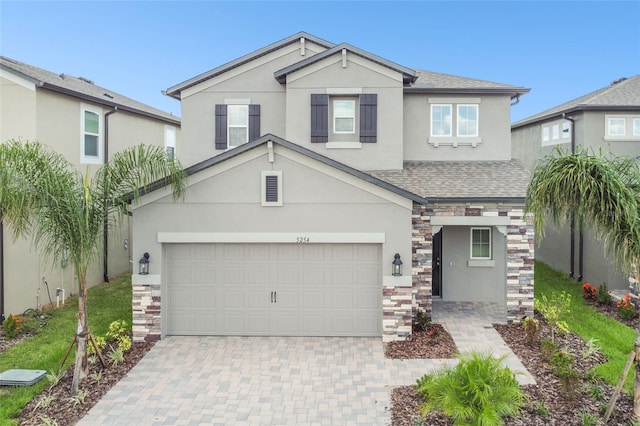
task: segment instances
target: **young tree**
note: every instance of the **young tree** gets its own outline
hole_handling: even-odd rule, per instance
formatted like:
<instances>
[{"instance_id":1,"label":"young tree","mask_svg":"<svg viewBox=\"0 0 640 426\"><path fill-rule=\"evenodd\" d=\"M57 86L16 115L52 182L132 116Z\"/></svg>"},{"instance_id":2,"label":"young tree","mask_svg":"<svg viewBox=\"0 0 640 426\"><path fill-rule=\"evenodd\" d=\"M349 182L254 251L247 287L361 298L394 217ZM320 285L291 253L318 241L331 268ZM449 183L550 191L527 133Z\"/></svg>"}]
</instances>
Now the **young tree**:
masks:
<instances>
[{"instance_id":1,"label":"young tree","mask_svg":"<svg viewBox=\"0 0 640 426\"><path fill-rule=\"evenodd\" d=\"M0 145L0 221L6 224L14 238L31 234L37 247L55 263L66 257L73 264L79 285L79 301L77 317L77 345L72 390L74 396L78 391L79 381L88 374L86 345L89 332L86 307L87 299L87 269L98 256L105 223L114 228L127 210L129 201L138 199L146 190L157 185L172 185L174 199L178 199L184 195L186 177L179 164L167 156L163 147L139 145L115 154L109 162L101 166L92 177L89 168L83 176L65 158L36 142L9 141Z\"/></svg>"},{"instance_id":2,"label":"young tree","mask_svg":"<svg viewBox=\"0 0 640 426\"><path fill-rule=\"evenodd\" d=\"M636 159L629 157L604 156L600 153L592 153L582 150L571 155L559 149L555 154L544 158L536 167L528 190L525 210L535 215L536 232L542 237L548 216L558 225L573 217L579 225L586 225L595 232L596 236L604 241L608 250L614 257L619 265L640 283L640 180L640 166ZM635 345L636 360L636 380L634 392L634 419L640 419L640 337L637 337Z\"/></svg>"}]
</instances>

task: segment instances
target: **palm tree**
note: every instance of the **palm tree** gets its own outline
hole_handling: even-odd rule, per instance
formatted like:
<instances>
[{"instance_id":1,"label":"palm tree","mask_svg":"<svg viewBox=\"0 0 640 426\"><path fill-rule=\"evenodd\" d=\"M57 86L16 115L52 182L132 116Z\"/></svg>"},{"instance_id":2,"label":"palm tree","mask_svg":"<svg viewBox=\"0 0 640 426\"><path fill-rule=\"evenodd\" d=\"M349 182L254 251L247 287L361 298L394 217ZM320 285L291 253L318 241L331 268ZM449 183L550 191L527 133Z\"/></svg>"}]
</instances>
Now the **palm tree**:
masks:
<instances>
[{"instance_id":1,"label":"palm tree","mask_svg":"<svg viewBox=\"0 0 640 426\"><path fill-rule=\"evenodd\" d=\"M86 273L89 266L98 256L105 223L112 228L127 211L128 201L137 199L147 190L158 185L172 185L174 200L182 197L185 190L185 175L178 163L169 158L161 147L140 145L132 147L114 155L110 161L99 168L92 178L89 168L83 176L65 158L36 142L24 142L14 140L0 145L0 221L6 224L14 238L31 234L37 247L55 263L67 257L74 266L79 286L79 300L77 319L77 345L74 374L72 385L72 394L77 394L80 380L88 374L86 345L89 332L86 307L87 297Z\"/></svg>"},{"instance_id":2,"label":"palm tree","mask_svg":"<svg viewBox=\"0 0 640 426\"><path fill-rule=\"evenodd\" d=\"M640 283L640 167L638 161L631 157L604 156L600 153L593 153L583 150L570 154L559 149L555 154L544 158L536 167L528 190L525 211L534 214L536 233L543 237L547 216L555 223L560 224L573 217L579 225L587 225L594 231L596 236L604 241L607 248L620 266ZM636 381L634 391L634 419L640 419L640 329L635 344Z\"/></svg>"}]
</instances>

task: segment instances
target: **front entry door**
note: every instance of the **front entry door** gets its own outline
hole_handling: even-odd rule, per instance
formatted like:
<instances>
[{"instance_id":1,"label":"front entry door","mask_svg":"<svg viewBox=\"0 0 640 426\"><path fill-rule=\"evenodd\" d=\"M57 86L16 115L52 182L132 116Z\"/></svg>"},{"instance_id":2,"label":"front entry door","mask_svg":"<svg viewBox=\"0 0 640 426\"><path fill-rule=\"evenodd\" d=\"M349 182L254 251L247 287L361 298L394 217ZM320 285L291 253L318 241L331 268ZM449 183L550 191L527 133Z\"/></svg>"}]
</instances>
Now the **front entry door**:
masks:
<instances>
[{"instance_id":1,"label":"front entry door","mask_svg":"<svg viewBox=\"0 0 640 426\"><path fill-rule=\"evenodd\" d=\"M433 255L432 260L432 297L442 297L442 271L441 267L442 249L442 228L438 233L434 234L432 238L432 251Z\"/></svg>"}]
</instances>

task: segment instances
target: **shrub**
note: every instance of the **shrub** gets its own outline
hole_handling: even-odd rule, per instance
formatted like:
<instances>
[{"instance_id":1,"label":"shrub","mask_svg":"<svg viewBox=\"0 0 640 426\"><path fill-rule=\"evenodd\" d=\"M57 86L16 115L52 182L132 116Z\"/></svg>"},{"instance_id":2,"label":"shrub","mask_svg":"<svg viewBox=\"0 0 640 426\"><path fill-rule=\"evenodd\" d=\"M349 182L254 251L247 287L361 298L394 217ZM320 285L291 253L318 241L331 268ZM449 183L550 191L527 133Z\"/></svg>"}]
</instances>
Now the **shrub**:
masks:
<instances>
[{"instance_id":1,"label":"shrub","mask_svg":"<svg viewBox=\"0 0 640 426\"><path fill-rule=\"evenodd\" d=\"M109 325L109 329L106 335L106 340L115 340L117 343L119 348L124 352L128 351L131 347L132 344L130 336L130 329L126 321L122 320L118 320L113 322Z\"/></svg>"},{"instance_id":2,"label":"shrub","mask_svg":"<svg viewBox=\"0 0 640 426\"><path fill-rule=\"evenodd\" d=\"M564 291L560 293L554 293L550 299L547 298L546 294L542 294L541 298L534 301L535 307L543 316L547 321L551 329L551 340L555 341L555 334L558 332L563 333L567 333L569 330L567 323L560 320L561 316L570 313L571 295Z\"/></svg>"},{"instance_id":3,"label":"shrub","mask_svg":"<svg viewBox=\"0 0 640 426\"><path fill-rule=\"evenodd\" d=\"M501 425L503 417L517 415L524 403L525 399L514 373L508 368L501 364L504 357L496 358L488 354L472 353L460 356L460 361L455 367L438 371L418 381L417 392L425 401L421 406L423 416L430 411L440 411L453 418L455 424L487 425L485 424Z\"/></svg>"},{"instance_id":4,"label":"shrub","mask_svg":"<svg viewBox=\"0 0 640 426\"><path fill-rule=\"evenodd\" d=\"M608 290L607 286L605 282L603 282L599 287L598 289L596 301L600 304L607 305L611 303L612 301L612 297Z\"/></svg>"},{"instance_id":5,"label":"shrub","mask_svg":"<svg viewBox=\"0 0 640 426\"><path fill-rule=\"evenodd\" d=\"M575 356L564 350L559 350L551 358L550 362L554 367L554 372L560 380L561 388L562 392L570 398L574 398L576 394L579 381L579 373L573 368L575 364Z\"/></svg>"},{"instance_id":6,"label":"shrub","mask_svg":"<svg viewBox=\"0 0 640 426\"><path fill-rule=\"evenodd\" d=\"M19 334L19 320L10 313L9 316L2 322L2 326L5 337L8 341L14 338Z\"/></svg>"},{"instance_id":7,"label":"shrub","mask_svg":"<svg viewBox=\"0 0 640 426\"><path fill-rule=\"evenodd\" d=\"M523 322L523 326L525 333L525 343L532 345L539 339L541 329L538 320L532 317L526 317Z\"/></svg>"},{"instance_id":8,"label":"shrub","mask_svg":"<svg viewBox=\"0 0 640 426\"><path fill-rule=\"evenodd\" d=\"M94 340L96 344L100 350L101 352L105 347L106 345L106 341L104 337L98 336L94 336ZM87 346L87 350L88 354L94 354L96 351L93 344L88 344Z\"/></svg>"},{"instance_id":9,"label":"shrub","mask_svg":"<svg viewBox=\"0 0 640 426\"><path fill-rule=\"evenodd\" d=\"M425 331L429 328L431 324L431 320L422 309L417 310L413 323L413 327L415 331Z\"/></svg>"},{"instance_id":10,"label":"shrub","mask_svg":"<svg viewBox=\"0 0 640 426\"><path fill-rule=\"evenodd\" d=\"M583 295L585 299L590 300L595 300L597 299L598 289L594 286L589 283L586 283L582 286L584 294Z\"/></svg>"},{"instance_id":11,"label":"shrub","mask_svg":"<svg viewBox=\"0 0 640 426\"><path fill-rule=\"evenodd\" d=\"M623 299L618 301L616 306L617 306L619 316L625 320L629 320L633 319L636 315L636 311L633 303L631 300L631 296L628 292Z\"/></svg>"}]
</instances>

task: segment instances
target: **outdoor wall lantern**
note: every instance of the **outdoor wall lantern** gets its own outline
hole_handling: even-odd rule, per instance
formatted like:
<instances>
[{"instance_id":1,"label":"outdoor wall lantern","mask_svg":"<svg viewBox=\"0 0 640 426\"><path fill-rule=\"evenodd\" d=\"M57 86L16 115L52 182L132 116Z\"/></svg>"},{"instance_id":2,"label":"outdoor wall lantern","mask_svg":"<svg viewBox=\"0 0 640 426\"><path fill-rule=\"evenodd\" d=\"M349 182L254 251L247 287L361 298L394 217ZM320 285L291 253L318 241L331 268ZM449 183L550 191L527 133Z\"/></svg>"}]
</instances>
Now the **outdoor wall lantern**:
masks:
<instances>
[{"instance_id":1,"label":"outdoor wall lantern","mask_svg":"<svg viewBox=\"0 0 640 426\"><path fill-rule=\"evenodd\" d=\"M149 273L149 262L150 264L149 258L150 256L148 252L145 252L143 256L139 261L139 274L142 275L148 275Z\"/></svg>"},{"instance_id":2,"label":"outdoor wall lantern","mask_svg":"<svg viewBox=\"0 0 640 426\"><path fill-rule=\"evenodd\" d=\"M394 259L392 263L392 275L395 276L401 276L402 274L402 266L403 262L401 261L400 256L397 252L394 256Z\"/></svg>"}]
</instances>

